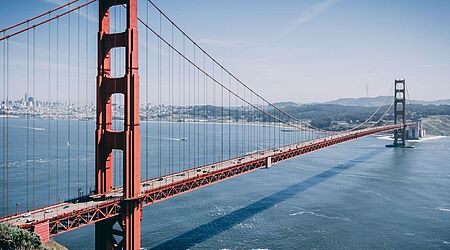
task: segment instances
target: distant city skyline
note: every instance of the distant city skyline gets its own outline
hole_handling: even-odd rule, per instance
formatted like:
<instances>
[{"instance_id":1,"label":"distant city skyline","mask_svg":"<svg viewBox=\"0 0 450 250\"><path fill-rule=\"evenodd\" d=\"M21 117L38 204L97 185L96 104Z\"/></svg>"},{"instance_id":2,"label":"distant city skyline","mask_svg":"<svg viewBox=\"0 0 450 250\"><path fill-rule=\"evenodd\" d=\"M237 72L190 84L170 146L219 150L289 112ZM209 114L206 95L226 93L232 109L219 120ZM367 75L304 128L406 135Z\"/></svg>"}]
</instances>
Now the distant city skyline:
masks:
<instances>
[{"instance_id":1,"label":"distant city skyline","mask_svg":"<svg viewBox=\"0 0 450 250\"><path fill-rule=\"evenodd\" d=\"M347 97L362 97L367 95L372 96L391 94L392 85L395 78L405 78L412 99L427 100L449 99L450 69L450 15L450 1L358 1L354 0L284 1L208 1L202 0L188 1L158 1L154 2L188 33L195 40L240 79L271 102L292 101L298 103L322 102ZM34 1L15 1L0 10L0 18L3 28L65 2L61 0L38 0ZM84 21L89 23L88 60L84 59L84 45L81 49L81 65L88 65L89 103L95 98L96 52L96 7L90 9L88 14L81 13L81 33L84 34ZM45 41L46 37L41 37L37 31L36 42L41 41L36 50L37 58L43 57L45 61L39 60L36 66L38 72L42 70L46 74L36 75L36 83L46 84L48 65L44 57L48 52ZM15 54L15 63L21 65L26 58L26 36L10 42L11 49L22 49L22 53ZM61 84L60 95L75 91ZM19 73L25 70L19 67L11 69L12 77L16 74L23 78ZM44 99L45 94L36 86L36 98ZM23 95L23 91L15 93L11 90L12 99ZM23 84L24 79L14 78L10 82ZM60 62L60 68L68 68L67 61ZM72 25L77 22L77 14L72 14ZM71 82L75 83L77 72L73 71ZM62 74L59 81L66 82L66 75ZM61 22L60 32L64 32L65 23ZM66 44L61 44L60 51L65 51ZM77 62L73 58L71 65L76 68ZM145 74L141 71L141 79L145 79ZM151 104L154 97L149 97Z\"/></svg>"}]
</instances>

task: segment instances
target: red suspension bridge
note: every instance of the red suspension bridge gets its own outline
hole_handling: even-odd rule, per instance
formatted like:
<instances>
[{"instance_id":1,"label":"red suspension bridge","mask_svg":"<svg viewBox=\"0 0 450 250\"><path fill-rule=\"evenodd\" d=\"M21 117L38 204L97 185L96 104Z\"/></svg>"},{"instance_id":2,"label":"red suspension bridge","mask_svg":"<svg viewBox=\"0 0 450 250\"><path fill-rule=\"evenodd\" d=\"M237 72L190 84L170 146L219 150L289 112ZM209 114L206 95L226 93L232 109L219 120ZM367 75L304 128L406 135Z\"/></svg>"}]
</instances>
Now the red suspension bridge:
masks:
<instances>
[{"instance_id":1,"label":"red suspension bridge","mask_svg":"<svg viewBox=\"0 0 450 250\"><path fill-rule=\"evenodd\" d=\"M36 232L44 242L57 235L95 223L95 245L97 249L139 249L142 208L160 201L286 160L340 143L378 133L395 131L394 146L405 146L407 125L406 121L405 80L395 80L395 101L384 111L381 106L365 121L351 129L339 132L332 132L319 129L274 105L240 80L202 48L152 2L147 0L133 0L75 0L1 30L2 56L2 99L1 103L2 145L2 215L1 222ZM386 125L383 121L394 105L394 123ZM90 28L91 23L97 23L98 29ZM22 190L17 183L24 183Z\"/></svg>"}]
</instances>

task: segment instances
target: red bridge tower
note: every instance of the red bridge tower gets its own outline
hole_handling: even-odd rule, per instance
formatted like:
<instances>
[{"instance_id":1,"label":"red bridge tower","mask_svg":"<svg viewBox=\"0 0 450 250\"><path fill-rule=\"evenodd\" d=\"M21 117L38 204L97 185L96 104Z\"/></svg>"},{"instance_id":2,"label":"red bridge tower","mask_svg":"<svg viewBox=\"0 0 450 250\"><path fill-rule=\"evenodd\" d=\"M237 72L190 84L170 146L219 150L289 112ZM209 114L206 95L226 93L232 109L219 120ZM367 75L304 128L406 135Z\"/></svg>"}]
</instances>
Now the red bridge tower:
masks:
<instances>
[{"instance_id":1,"label":"red bridge tower","mask_svg":"<svg viewBox=\"0 0 450 250\"><path fill-rule=\"evenodd\" d=\"M394 140L393 147L405 147L406 145L407 136L406 113L406 92L405 79L396 79L394 86L394 124L402 123L402 129L398 129L394 131Z\"/></svg>"},{"instance_id":2,"label":"red bridge tower","mask_svg":"<svg viewBox=\"0 0 450 250\"><path fill-rule=\"evenodd\" d=\"M140 140L139 117L139 90L138 57L137 5L137 0L99 0L98 63L97 90L96 162L96 194L103 194L113 191L113 157L112 150L123 150L123 187L124 193L123 201L120 207L121 215L118 219L112 218L98 222L95 226L95 249L111 249L115 248L134 249L140 249L140 225L142 205L139 200L140 190ZM112 127L112 94L124 94L124 131L114 131ZM119 5L126 5L127 25L126 30L120 33L110 33L110 8ZM126 57L125 65L126 69L124 76L117 78L111 78L111 49L124 46ZM117 242L115 236L122 237L121 241Z\"/></svg>"}]
</instances>

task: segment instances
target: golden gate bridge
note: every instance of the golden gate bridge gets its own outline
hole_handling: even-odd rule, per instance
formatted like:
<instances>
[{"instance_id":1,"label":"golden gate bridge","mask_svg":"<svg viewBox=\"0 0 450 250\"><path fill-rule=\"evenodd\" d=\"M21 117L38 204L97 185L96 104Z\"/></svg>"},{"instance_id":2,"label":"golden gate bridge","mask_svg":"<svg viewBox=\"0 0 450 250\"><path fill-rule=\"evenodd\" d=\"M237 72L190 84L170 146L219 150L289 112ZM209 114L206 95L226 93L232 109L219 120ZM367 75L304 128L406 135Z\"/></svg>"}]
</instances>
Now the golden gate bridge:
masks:
<instances>
[{"instance_id":1,"label":"golden gate bridge","mask_svg":"<svg viewBox=\"0 0 450 250\"><path fill-rule=\"evenodd\" d=\"M1 30L2 56L2 201L3 207L1 222L36 232L44 242L57 235L95 223L95 245L97 249L140 249L140 224L143 207L240 175L334 145L378 133L395 131L394 146L406 147L406 93L405 80L394 80L394 102L385 110L379 108L367 120L348 130L336 132L319 129L274 105L234 75L206 51L150 0L75 0ZM394 106L394 123L381 123ZM24 182L26 187L19 191L14 180ZM26 168L16 169L14 163L22 160ZM98 28L91 28L91 23L98 23ZM25 124L20 128L18 120ZM17 129L21 135L14 134Z\"/></svg>"}]
</instances>

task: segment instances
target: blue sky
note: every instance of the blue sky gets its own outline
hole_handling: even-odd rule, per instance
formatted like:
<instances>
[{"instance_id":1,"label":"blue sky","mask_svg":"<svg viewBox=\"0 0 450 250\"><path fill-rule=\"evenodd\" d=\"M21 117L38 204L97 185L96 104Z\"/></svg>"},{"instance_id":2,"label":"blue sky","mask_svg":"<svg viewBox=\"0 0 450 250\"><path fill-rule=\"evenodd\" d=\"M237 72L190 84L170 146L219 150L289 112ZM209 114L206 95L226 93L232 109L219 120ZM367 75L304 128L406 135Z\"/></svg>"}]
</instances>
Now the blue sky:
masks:
<instances>
[{"instance_id":1,"label":"blue sky","mask_svg":"<svg viewBox=\"0 0 450 250\"><path fill-rule=\"evenodd\" d=\"M293 101L303 103L328 100L344 97L365 96L368 85L370 96L385 95L391 90L394 78L406 78L411 98L429 100L450 98L450 14L450 1L435 1L325 0L284 1L266 0L229 0L225 1L193 0L188 1L176 0L167 1L157 0L154 2L204 48L213 55L238 77L271 101ZM35 14L56 6L57 0L20 0L10 1L0 9L0 21L2 28ZM90 29L95 30L97 26L93 21ZM93 44L92 52L95 52L95 40ZM145 2L140 0L142 9Z\"/></svg>"}]
</instances>

